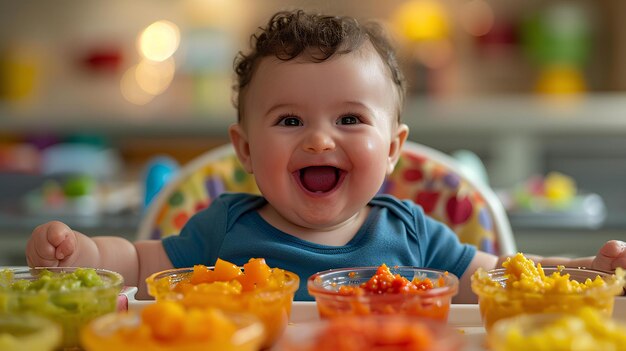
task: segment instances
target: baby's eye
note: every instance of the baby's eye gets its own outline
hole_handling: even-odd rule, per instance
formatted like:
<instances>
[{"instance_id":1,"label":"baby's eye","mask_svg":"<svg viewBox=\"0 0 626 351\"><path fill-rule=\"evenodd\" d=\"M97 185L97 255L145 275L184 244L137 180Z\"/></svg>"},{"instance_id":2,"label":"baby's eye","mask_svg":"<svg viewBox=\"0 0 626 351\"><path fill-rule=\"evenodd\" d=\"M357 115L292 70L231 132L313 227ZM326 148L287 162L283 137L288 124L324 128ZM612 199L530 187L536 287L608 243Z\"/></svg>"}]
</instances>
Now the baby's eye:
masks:
<instances>
[{"instance_id":1,"label":"baby's eye","mask_svg":"<svg viewBox=\"0 0 626 351\"><path fill-rule=\"evenodd\" d=\"M360 123L360 119L357 116L353 115L347 115L340 117L340 118L337 122L337 124L343 125L347 125L356 124Z\"/></svg>"},{"instance_id":2,"label":"baby's eye","mask_svg":"<svg viewBox=\"0 0 626 351\"><path fill-rule=\"evenodd\" d=\"M287 127L296 126L300 126L303 124L302 123L297 117L291 116L284 116L286 117L282 117L278 122L277 125L284 126L289 126Z\"/></svg>"}]
</instances>

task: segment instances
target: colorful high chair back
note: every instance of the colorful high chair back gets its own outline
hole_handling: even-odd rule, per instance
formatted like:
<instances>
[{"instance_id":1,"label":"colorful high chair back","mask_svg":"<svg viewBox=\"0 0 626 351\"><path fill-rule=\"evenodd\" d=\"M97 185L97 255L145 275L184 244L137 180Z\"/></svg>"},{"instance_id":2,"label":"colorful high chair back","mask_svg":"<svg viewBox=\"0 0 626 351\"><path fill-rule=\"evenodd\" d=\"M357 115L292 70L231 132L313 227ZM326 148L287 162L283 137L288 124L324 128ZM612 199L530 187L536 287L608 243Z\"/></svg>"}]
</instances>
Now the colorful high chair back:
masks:
<instances>
[{"instance_id":1,"label":"colorful high chair back","mask_svg":"<svg viewBox=\"0 0 626 351\"><path fill-rule=\"evenodd\" d=\"M387 178L380 191L404 199L409 199L421 205L427 214L447 224L459 237L462 242L473 244L481 250L499 255L516 253L516 249L509 221L501 202L490 188L480 182L464 176L464 172L452 157L431 148L411 142L407 142L394 172ZM177 235L191 216L209 205L212 199L224 192L235 192L260 193L252 175L246 173L240 164L230 144L209 151L184 166L175 179L165 186L150 204L140 225L138 239L157 239L172 235Z\"/></svg>"}]
</instances>

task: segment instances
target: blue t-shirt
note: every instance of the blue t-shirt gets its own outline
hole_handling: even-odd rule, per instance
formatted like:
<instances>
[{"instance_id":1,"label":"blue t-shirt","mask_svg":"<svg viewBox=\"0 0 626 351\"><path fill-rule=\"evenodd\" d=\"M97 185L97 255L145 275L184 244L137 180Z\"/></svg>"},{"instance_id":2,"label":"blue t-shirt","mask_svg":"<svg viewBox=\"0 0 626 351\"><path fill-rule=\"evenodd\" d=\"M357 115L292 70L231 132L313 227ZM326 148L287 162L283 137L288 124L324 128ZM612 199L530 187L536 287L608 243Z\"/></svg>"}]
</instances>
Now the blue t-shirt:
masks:
<instances>
[{"instance_id":1,"label":"blue t-shirt","mask_svg":"<svg viewBox=\"0 0 626 351\"><path fill-rule=\"evenodd\" d=\"M187 223L178 236L171 236L163 239L163 246L174 267L190 267L196 264L213 265L218 257L241 266L253 257L264 257L269 266L281 268L296 273L300 278L300 288L296 293L295 300L312 300L306 289L307 278L317 272L334 268L387 265L414 266L445 270L461 277L476 253L475 246L460 243L456 234L443 224L425 215L421 207L408 200L402 201L387 195L376 196L369 204L372 208L365 222L356 234L345 246L322 245L303 240L274 228L259 215L258 210L267 203L263 197L238 193L226 193L216 198L208 208L194 215Z\"/></svg>"}]
</instances>

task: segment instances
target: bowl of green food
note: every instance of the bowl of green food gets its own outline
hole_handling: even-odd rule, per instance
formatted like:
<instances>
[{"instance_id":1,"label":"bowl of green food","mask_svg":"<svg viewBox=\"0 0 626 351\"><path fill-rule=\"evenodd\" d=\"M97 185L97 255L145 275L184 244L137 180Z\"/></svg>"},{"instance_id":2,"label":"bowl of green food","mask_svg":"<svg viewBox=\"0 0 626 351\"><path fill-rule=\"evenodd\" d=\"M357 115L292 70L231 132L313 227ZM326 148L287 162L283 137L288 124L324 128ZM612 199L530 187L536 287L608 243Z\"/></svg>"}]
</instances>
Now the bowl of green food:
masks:
<instances>
[{"instance_id":1,"label":"bowl of green food","mask_svg":"<svg viewBox=\"0 0 626 351\"><path fill-rule=\"evenodd\" d=\"M79 332L84 325L97 317L116 310L117 302L117 297L123 286L123 277L118 273L102 269L67 267L25 268L0 269L0 313L9 314L34 314L46 317L58 323L62 328L62 348L69 349L79 347Z\"/></svg>"}]
</instances>

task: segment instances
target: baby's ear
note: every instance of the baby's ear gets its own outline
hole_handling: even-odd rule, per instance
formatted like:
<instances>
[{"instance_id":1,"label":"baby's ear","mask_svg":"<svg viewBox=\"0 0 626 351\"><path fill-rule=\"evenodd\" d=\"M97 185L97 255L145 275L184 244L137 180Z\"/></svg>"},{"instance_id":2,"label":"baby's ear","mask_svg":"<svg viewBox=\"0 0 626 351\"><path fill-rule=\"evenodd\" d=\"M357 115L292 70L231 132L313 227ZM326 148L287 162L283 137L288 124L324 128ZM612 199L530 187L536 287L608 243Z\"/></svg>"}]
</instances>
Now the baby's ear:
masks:
<instances>
[{"instance_id":1,"label":"baby's ear","mask_svg":"<svg viewBox=\"0 0 626 351\"><path fill-rule=\"evenodd\" d=\"M403 146L408 136L409 130L408 126L405 124L400 124L396 129L391 139L389 150L387 170L387 175L392 173L398 161L402 151Z\"/></svg>"},{"instance_id":2,"label":"baby's ear","mask_svg":"<svg viewBox=\"0 0 626 351\"><path fill-rule=\"evenodd\" d=\"M234 148L238 158L244 168L248 173L252 173L252 169L250 155L250 151L249 144L247 139L247 135L242 126L238 123L229 126L229 135Z\"/></svg>"}]
</instances>

